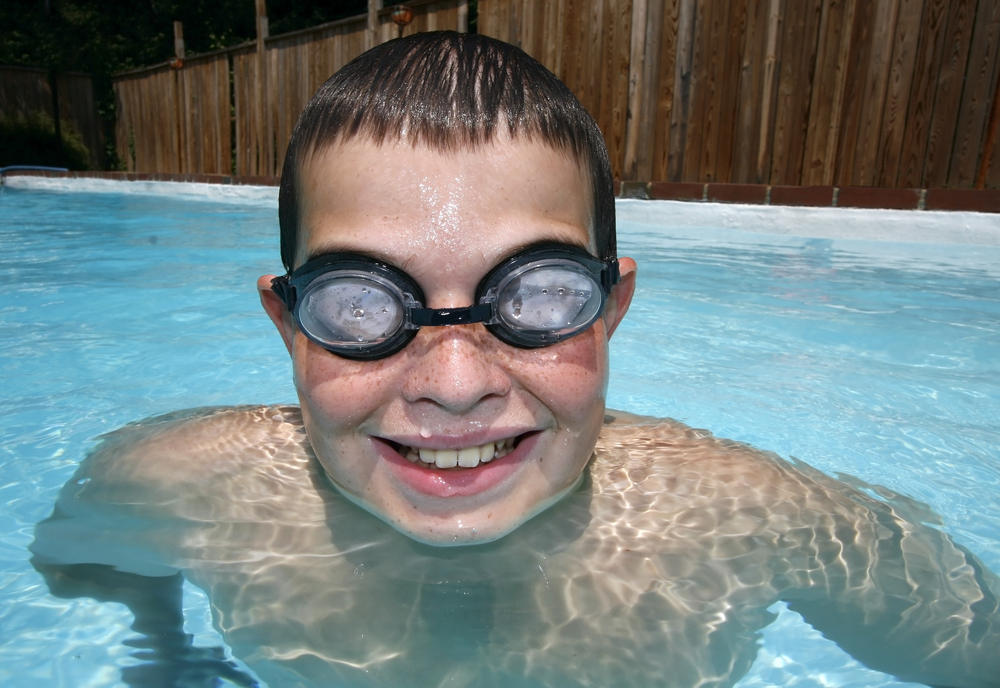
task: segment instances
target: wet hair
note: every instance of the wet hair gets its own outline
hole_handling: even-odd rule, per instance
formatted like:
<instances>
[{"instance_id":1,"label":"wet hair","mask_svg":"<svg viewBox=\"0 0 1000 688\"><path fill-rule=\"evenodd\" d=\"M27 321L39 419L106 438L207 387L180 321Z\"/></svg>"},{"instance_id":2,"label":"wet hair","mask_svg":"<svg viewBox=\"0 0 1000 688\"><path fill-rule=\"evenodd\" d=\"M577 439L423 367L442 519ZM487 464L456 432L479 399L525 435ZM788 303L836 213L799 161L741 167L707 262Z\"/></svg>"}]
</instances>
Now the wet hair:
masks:
<instances>
[{"instance_id":1,"label":"wet hair","mask_svg":"<svg viewBox=\"0 0 1000 688\"><path fill-rule=\"evenodd\" d=\"M563 83L544 66L514 46L481 35L431 31L384 43L360 55L327 80L305 107L292 134L284 163L279 194L279 216L282 260L287 271L293 268L299 228L298 179L304 159L334 142L360 137L378 144L403 140L444 152L486 146L503 133L514 139L540 142L571 154L590 175L592 185L594 238L599 258L615 257L616 247L613 179L603 135L592 117Z\"/></svg>"}]
</instances>

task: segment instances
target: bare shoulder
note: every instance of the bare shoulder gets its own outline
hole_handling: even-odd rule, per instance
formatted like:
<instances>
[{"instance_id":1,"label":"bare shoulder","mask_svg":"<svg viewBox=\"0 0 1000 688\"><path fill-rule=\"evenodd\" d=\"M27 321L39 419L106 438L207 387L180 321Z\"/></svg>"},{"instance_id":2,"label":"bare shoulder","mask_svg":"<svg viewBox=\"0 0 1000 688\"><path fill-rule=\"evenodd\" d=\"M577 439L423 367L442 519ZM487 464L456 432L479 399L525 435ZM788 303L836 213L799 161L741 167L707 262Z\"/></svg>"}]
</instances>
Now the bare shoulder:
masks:
<instances>
[{"instance_id":1,"label":"bare shoulder","mask_svg":"<svg viewBox=\"0 0 1000 688\"><path fill-rule=\"evenodd\" d=\"M690 427L675 420L649 417L608 410L591 471L595 486L608 493L615 493L625 484L630 492L644 492L655 497L661 509L687 511L710 507L716 511L748 513L757 510L762 514L795 514L806 519L806 512L857 516L868 508L847 495L856 493L851 488L802 463L788 461L771 452L761 450L740 442L716 437L709 431Z\"/></svg>"},{"instance_id":2,"label":"bare shoulder","mask_svg":"<svg viewBox=\"0 0 1000 688\"><path fill-rule=\"evenodd\" d=\"M153 495L168 496L175 492L183 492L196 485L204 489L216 482L230 480L235 476L251 476L278 463L305 466L311 456L298 407L292 406L256 406L191 409L135 422L100 437L98 445L82 463L71 485L82 486L74 498L118 502L133 500L137 491L146 502Z\"/></svg>"},{"instance_id":3,"label":"bare shoulder","mask_svg":"<svg viewBox=\"0 0 1000 688\"><path fill-rule=\"evenodd\" d=\"M677 473L689 469L703 474L709 469L716 473L723 470L726 478L735 479L737 475L745 473L757 474L762 468L780 468L783 463L774 453L759 450L743 443L716 437L710 431L691 427L673 419L644 416L608 409L597 447L598 456L603 462L622 467L638 468L652 464L669 465L671 472Z\"/></svg>"}]
</instances>

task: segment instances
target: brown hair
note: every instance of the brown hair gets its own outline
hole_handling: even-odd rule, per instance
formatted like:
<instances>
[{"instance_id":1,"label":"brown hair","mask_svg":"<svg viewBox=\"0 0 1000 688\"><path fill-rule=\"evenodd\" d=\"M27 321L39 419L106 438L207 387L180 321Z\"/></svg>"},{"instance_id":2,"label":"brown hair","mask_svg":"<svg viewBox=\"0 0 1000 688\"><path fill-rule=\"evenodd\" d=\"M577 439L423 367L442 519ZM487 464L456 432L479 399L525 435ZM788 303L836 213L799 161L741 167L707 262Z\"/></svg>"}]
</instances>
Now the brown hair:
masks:
<instances>
[{"instance_id":1,"label":"brown hair","mask_svg":"<svg viewBox=\"0 0 1000 688\"><path fill-rule=\"evenodd\" d=\"M613 182L605 141L595 121L561 80L517 47L484 36L449 32L429 32L387 42L364 53L329 78L306 105L294 129L285 158L279 194L279 215L282 263L289 272L293 269L299 224L297 178L302 159L341 138L363 137L377 143L402 139L444 151L487 145L504 129L509 137L540 141L556 149L569 151L589 171L592 182L594 232L599 258L615 257L616 249Z\"/></svg>"}]
</instances>

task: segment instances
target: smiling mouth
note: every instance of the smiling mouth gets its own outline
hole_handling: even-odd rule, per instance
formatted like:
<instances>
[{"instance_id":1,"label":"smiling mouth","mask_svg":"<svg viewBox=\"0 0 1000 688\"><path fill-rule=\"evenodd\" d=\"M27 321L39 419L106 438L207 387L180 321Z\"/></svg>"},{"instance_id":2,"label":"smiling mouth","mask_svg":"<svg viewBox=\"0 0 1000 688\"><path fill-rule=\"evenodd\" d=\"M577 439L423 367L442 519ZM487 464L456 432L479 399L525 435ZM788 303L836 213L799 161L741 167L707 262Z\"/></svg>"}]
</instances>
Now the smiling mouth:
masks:
<instances>
[{"instance_id":1,"label":"smiling mouth","mask_svg":"<svg viewBox=\"0 0 1000 688\"><path fill-rule=\"evenodd\" d=\"M515 449L525 435L510 438L477 446L454 449L444 449L438 450L412 447L395 443L390 443L397 452L412 463L438 469L467 468L474 468L480 465L505 456Z\"/></svg>"}]
</instances>

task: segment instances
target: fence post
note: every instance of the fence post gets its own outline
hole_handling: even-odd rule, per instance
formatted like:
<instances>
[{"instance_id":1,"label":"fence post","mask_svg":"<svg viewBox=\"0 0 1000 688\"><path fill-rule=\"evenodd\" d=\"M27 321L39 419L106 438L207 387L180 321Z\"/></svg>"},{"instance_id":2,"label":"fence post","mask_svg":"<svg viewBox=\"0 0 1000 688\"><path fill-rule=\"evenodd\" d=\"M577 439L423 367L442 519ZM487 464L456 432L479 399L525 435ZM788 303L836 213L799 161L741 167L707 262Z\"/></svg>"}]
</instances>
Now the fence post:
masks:
<instances>
[{"instance_id":1,"label":"fence post","mask_svg":"<svg viewBox=\"0 0 1000 688\"><path fill-rule=\"evenodd\" d=\"M366 50L373 48L378 42L378 10L381 9L381 0L368 0L367 21L367 29L365 33L364 48Z\"/></svg>"},{"instance_id":2,"label":"fence post","mask_svg":"<svg viewBox=\"0 0 1000 688\"><path fill-rule=\"evenodd\" d=\"M468 0L461 0L458 5L457 12L457 31L460 33L468 33Z\"/></svg>"},{"instance_id":3,"label":"fence post","mask_svg":"<svg viewBox=\"0 0 1000 688\"><path fill-rule=\"evenodd\" d=\"M268 20L265 0L255 0L256 18L256 68L257 154L256 174L274 175L273 155L272 150L274 143L270 141L269 110L267 100L266 58L266 47L265 40L268 36Z\"/></svg>"},{"instance_id":4,"label":"fence post","mask_svg":"<svg viewBox=\"0 0 1000 688\"><path fill-rule=\"evenodd\" d=\"M183 34L183 24L179 21L173 21L174 37L174 42L175 56L178 58L183 59L185 55L185 44Z\"/></svg>"},{"instance_id":5,"label":"fence post","mask_svg":"<svg viewBox=\"0 0 1000 688\"><path fill-rule=\"evenodd\" d=\"M648 85L644 83L646 50L647 0L633 0L632 6L629 69L629 81L627 97L624 145L624 159L622 169L622 180L630 181L636 179L638 142L640 133L641 120L640 113L644 90Z\"/></svg>"},{"instance_id":6,"label":"fence post","mask_svg":"<svg viewBox=\"0 0 1000 688\"><path fill-rule=\"evenodd\" d=\"M175 125L177 140L177 148L175 152L175 163L177 172L182 173L188 172L186 151L187 147L186 107L185 91L180 67L172 70L174 85L174 107ZM183 24L179 21L173 21L175 57L182 61L178 64L182 65L185 52L185 45L183 35Z\"/></svg>"}]
</instances>

